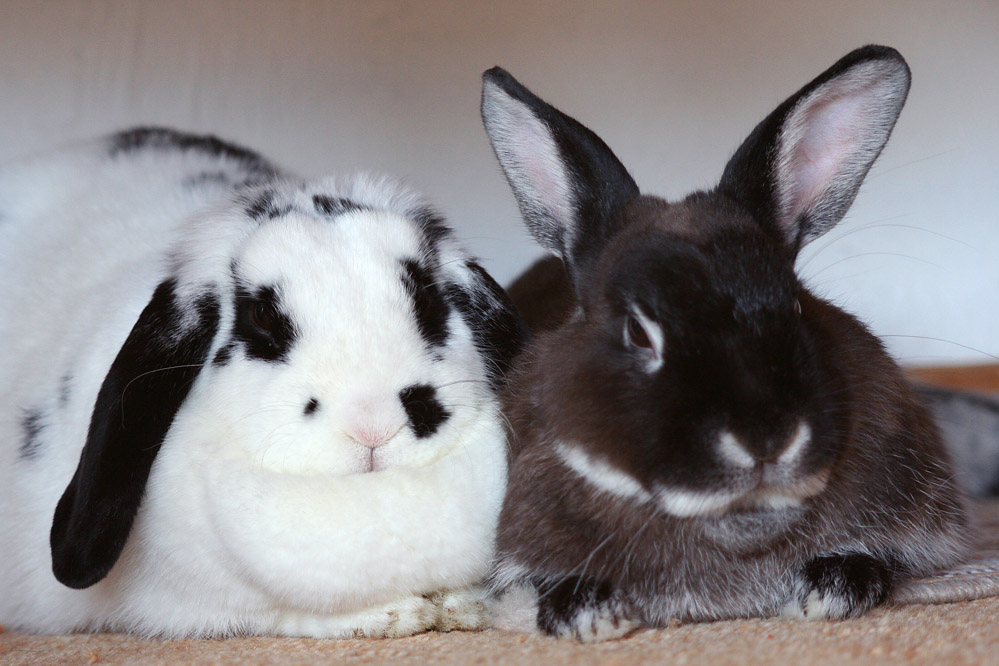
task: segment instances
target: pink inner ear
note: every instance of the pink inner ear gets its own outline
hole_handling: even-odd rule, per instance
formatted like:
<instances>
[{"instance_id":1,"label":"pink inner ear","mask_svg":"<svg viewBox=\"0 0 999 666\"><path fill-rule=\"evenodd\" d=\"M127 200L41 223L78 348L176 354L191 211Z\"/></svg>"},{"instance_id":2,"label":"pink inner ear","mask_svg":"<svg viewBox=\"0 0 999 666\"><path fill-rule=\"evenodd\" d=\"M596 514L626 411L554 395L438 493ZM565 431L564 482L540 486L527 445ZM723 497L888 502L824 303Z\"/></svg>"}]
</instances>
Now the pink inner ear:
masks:
<instances>
[{"instance_id":1,"label":"pink inner ear","mask_svg":"<svg viewBox=\"0 0 999 666\"><path fill-rule=\"evenodd\" d=\"M806 108L797 112L793 124L784 131L791 143L782 168L786 178L783 189L783 199L785 206L785 223L792 224L803 213L817 204L839 175L851 171L852 164L863 151L862 142L871 120L864 121L871 107L863 95L842 94L830 99L817 99L810 103L806 101Z\"/></svg>"},{"instance_id":2,"label":"pink inner ear","mask_svg":"<svg viewBox=\"0 0 999 666\"><path fill-rule=\"evenodd\" d=\"M574 198L567 174L558 149L548 127L521 103L501 92L497 91L490 95L490 110L487 121L487 128L493 136L494 143L501 162L515 190L537 211L545 214L568 233L574 227Z\"/></svg>"}]
</instances>

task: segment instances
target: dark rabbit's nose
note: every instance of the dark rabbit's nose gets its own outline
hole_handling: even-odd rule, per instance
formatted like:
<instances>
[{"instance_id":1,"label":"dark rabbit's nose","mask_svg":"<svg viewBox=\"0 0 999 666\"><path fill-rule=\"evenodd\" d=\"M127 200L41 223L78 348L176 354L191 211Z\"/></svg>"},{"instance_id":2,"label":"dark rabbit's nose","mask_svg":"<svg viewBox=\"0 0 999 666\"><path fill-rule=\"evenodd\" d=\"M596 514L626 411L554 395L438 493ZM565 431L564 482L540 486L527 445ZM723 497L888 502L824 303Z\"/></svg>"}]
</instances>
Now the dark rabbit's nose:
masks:
<instances>
[{"instance_id":1,"label":"dark rabbit's nose","mask_svg":"<svg viewBox=\"0 0 999 666\"><path fill-rule=\"evenodd\" d=\"M725 429L718 436L718 450L724 459L740 467L751 467L764 463L792 463L801 453L811 440L811 430L807 423L799 421L789 428L782 428L769 434L760 432L750 433L740 433Z\"/></svg>"}]
</instances>

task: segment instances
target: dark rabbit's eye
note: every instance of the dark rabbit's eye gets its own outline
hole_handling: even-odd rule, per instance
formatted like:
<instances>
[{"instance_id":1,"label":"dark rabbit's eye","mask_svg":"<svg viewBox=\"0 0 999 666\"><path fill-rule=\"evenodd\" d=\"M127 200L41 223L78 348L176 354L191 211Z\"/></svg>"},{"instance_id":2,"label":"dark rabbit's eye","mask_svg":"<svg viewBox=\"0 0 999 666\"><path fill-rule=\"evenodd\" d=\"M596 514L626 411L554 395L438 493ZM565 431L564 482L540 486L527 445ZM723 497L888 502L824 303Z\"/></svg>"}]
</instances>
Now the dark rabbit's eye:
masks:
<instances>
[{"instance_id":1,"label":"dark rabbit's eye","mask_svg":"<svg viewBox=\"0 0 999 666\"><path fill-rule=\"evenodd\" d=\"M628 341L633 346L646 349L653 349L653 343L647 332L641 323L634 315L630 315L627 321L626 330Z\"/></svg>"},{"instance_id":2,"label":"dark rabbit's eye","mask_svg":"<svg viewBox=\"0 0 999 666\"><path fill-rule=\"evenodd\" d=\"M793 310L796 317L801 317L801 305L799 299L795 299L793 305Z\"/></svg>"}]
</instances>

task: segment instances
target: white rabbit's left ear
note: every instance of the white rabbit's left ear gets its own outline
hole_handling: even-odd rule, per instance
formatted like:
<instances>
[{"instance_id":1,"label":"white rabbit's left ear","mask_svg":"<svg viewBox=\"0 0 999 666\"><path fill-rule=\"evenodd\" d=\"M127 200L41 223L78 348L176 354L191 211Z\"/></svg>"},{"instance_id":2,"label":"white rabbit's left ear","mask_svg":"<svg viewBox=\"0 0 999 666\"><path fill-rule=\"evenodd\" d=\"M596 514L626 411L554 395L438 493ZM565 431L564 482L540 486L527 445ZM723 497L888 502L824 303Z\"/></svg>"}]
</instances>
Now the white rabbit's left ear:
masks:
<instances>
[{"instance_id":1,"label":"white rabbit's left ear","mask_svg":"<svg viewBox=\"0 0 999 666\"><path fill-rule=\"evenodd\" d=\"M174 280L161 283L138 319L109 370L96 400L87 438L75 473L57 506L50 534L53 572L59 581L75 590L89 587L105 577L120 556L137 512L153 462L177 412L205 362L219 325L219 298L213 293L205 293L194 302L194 312L179 306Z\"/></svg>"},{"instance_id":2,"label":"white rabbit's left ear","mask_svg":"<svg viewBox=\"0 0 999 666\"><path fill-rule=\"evenodd\" d=\"M910 84L910 73L905 61L895 49L882 46L866 46L848 54L780 105L757 126L736 152L725 169L718 189L746 205L762 225L775 227L794 252L831 228L840 221L852 203L865 176L887 142L906 99Z\"/></svg>"}]
</instances>

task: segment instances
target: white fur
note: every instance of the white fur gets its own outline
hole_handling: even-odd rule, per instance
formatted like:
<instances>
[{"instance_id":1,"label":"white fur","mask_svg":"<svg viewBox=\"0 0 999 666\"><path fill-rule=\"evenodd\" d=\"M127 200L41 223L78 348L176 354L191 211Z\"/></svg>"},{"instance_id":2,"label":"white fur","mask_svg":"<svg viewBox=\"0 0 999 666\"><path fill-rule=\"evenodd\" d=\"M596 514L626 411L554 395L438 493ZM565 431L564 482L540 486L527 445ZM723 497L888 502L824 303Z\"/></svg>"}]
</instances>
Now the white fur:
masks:
<instances>
[{"instance_id":1,"label":"white fur","mask_svg":"<svg viewBox=\"0 0 999 666\"><path fill-rule=\"evenodd\" d=\"M306 184L291 178L276 185L279 195L302 206L261 225L250 221L222 182L186 189L178 184L204 170L239 170L223 159L193 151L148 150L109 159L101 142L0 170L0 343L5 347L0 360L0 623L13 629L37 632L107 629L173 636L246 632L321 636L396 635L427 629L435 620L424 594L473 585L488 572L506 472L505 435L470 328L452 311L447 345L436 359L420 337L407 294L399 278L399 259L421 256L421 236L410 214L423 200L392 181L364 176ZM142 504L121 557L106 578L83 591L63 587L52 574L48 535L57 501L75 472L100 384L156 284L172 275L186 305L211 288L221 302L221 323L206 363L179 410L154 463ZM229 339L234 315L231 261L251 283L275 283L300 333L285 363L264 363L235 354L228 364L214 367L209 360ZM398 399L399 389L415 383L431 383L452 415L433 436L417 441ZM375 210L349 212L333 221L311 214L311 195L320 192L351 198ZM464 251L447 237L438 243L441 269L454 282L465 282ZM37 456L20 458L25 409L42 413ZM363 429L384 431L384 442L374 450L356 440ZM301 411L311 396L321 405L309 419Z\"/></svg>"},{"instance_id":2,"label":"white fur","mask_svg":"<svg viewBox=\"0 0 999 666\"><path fill-rule=\"evenodd\" d=\"M555 449L561 460L573 471L595 488L619 498L631 500L647 501L652 497L635 478L606 462L590 455L579 446L563 442L556 445Z\"/></svg>"},{"instance_id":3,"label":"white fur","mask_svg":"<svg viewBox=\"0 0 999 666\"><path fill-rule=\"evenodd\" d=\"M724 429L720 434L717 441L717 449L722 458L737 467L744 468L754 467L757 463L756 459L744 448L736 436L729 429Z\"/></svg>"}]
</instances>

